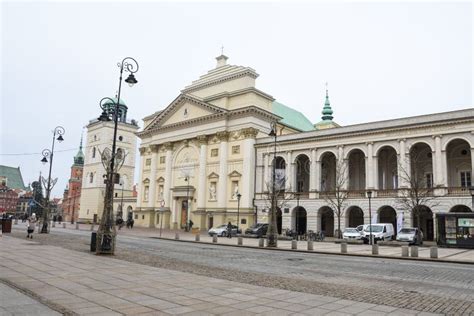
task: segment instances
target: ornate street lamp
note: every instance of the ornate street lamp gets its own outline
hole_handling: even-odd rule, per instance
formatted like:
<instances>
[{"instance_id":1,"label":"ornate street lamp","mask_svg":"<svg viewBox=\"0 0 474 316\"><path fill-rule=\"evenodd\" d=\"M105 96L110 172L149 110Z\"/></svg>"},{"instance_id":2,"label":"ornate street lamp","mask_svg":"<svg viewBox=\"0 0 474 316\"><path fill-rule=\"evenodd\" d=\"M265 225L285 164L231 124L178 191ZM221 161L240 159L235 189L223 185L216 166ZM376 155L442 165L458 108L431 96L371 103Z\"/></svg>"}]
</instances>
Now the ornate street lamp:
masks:
<instances>
[{"instance_id":1,"label":"ornate street lamp","mask_svg":"<svg viewBox=\"0 0 474 316\"><path fill-rule=\"evenodd\" d=\"M373 242L372 233L372 226L371 211L371 204L372 192L373 191L369 190L366 192L369 203L369 242L371 246Z\"/></svg>"},{"instance_id":2,"label":"ornate street lamp","mask_svg":"<svg viewBox=\"0 0 474 316\"><path fill-rule=\"evenodd\" d=\"M58 125L53 131L52 145L51 150L45 148L42 152L43 157L40 161L44 164L48 163L48 156L49 158L49 171L47 180L41 177L41 181L46 190L45 207L42 213L43 223L41 233L49 233L50 211L50 194L52 189L57 182L57 178L53 180L51 178L52 166L53 162L54 150L55 141L61 142L64 140L62 136L65 132L64 128Z\"/></svg>"},{"instance_id":3,"label":"ornate street lamp","mask_svg":"<svg viewBox=\"0 0 474 316\"><path fill-rule=\"evenodd\" d=\"M107 147L101 154L102 161L107 173L105 181L106 184L104 202L104 209L97 233L96 244L96 254L114 254L115 248L116 231L113 218L113 206L114 184L119 183L119 175L117 172L124 160L124 155L117 155L116 150L116 143L119 114L120 116L119 108L121 92L122 76L124 71L130 73L128 77L125 81L131 86L137 83L134 73L138 72L139 66L135 59L127 57L117 64L120 69L119 86L116 101L110 98L103 98L99 104L103 111L98 120L104 122L111 121L110 116L111 114L114 122L114 129L111 153ZM110 104L111 101L115 108L106 107L106 104ZM104 99L108 101L103 103Z\"/></svg>"},{"instance_id":4,"label":"ornate street lamp","mask_svg":"<svg viewBox=\"0 0 474 316\"><path fill-rule=\"evenodd\" d=\"M273 163L272 166L272 180L271 203L271 208L270 212L269 225L267 233L267 247L277 247L277 234L276 211L277 204L276 183L276 155L277 133L277 123L272 121L271 126L271 130L269 134L270 137L274 137Z\"/></svg>"},{"instance_id":5,"label":"ornate street lamp","mask_svg":"<svg viewBox=\"0 0 474 316\"><path fill-rule=\"evenodd\" d=\"M240 221L239 217L240 209L240 200L242 195L241 195L239 191L236 196L237 198L238 205L237 210L237 234L239 231L239 227Z\"/></svg>"}]
</instances>

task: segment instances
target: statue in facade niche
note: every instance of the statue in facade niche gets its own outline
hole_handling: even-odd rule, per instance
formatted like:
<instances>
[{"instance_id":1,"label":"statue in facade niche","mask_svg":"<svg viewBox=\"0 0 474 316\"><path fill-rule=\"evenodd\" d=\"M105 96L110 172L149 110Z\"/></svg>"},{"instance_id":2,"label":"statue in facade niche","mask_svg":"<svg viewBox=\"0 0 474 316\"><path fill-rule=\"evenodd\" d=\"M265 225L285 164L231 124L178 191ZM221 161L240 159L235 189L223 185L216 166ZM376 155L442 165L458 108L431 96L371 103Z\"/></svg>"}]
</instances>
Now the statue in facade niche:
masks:
<instances>
[{"instance_id":1,"label":"statue in facade niche","mask_svg":"<svg viewBox=\"0 0 474 316\"><path fill-rule=\"evenodd\" d=\"M216 187L214 183L212 183L209 189L210 193L210 199L212 200L216 200Z\"/></svg>"}]
</instances>

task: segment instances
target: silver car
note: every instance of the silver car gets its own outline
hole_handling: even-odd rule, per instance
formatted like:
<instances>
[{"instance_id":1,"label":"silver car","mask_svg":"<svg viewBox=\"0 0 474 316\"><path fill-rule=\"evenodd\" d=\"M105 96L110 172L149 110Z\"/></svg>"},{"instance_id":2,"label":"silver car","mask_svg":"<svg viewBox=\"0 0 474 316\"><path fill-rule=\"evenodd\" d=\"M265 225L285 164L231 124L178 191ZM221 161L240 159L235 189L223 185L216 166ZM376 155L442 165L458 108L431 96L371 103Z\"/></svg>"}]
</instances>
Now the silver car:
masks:
<instances>
[{"instance_id":1,"label":"silver car","mask_svg":"<svg viewBox=\"0 0 474 316\"><path fill-rule=\"evenodd\" d=\"M207 231L210 236L218 235L216 236L222 237L226 237L228 234L227 224L223 224L216 227L213 227ZM238 232L237 226L233 225L232 224L231 235L233 236L237 236L235 235L240 234L240 229Z\"/></svg>"},{"instance_id":2,"label":"silver car","mask_svg":"<svg viewBox=\"0 0 474 316\"><path fill-rule=\"evenodd\" d=\"M422 245L423 243L423 237L421 231L417 228L402 228L398 234L397 235L396 240L399 241L404 242L408 242L409 244Z\"/></svg>"},{"instance_id":3,"label":"silver car","mask_svg":"<svg viewBox=\"0 0 474 316\"><path fill-rule=\"evenodd\" d=\"M362 233L356 228L345 228L343 234L343 239L346 240L360 240L362 237Z\"/></svg>"}]
</instances>

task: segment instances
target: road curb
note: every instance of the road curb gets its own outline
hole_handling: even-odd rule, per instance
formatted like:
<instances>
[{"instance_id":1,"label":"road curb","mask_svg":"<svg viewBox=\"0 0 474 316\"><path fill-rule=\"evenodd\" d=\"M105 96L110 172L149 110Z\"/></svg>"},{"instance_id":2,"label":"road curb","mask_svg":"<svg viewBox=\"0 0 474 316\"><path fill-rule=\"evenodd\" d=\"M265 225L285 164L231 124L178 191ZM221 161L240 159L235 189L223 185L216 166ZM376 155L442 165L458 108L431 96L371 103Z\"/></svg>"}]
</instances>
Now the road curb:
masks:
<instances>
[{"instance_id":1,"label":"road curb","mask_svg":"<svg viewBox=\"0 0 474 316\"><path fill-rule=\"evenodd\" d=\"M177 240L172 238L158 237L150 237L148 238L158 239L177 242L184 242L217 246L223 246L241 248L255 249L271 251L279 251L297 253L319 254L339 256L363 257L370 258L377 258L397 260L412 261L431 262L444 263L463 264L474 265L474 262L439 259L416 257L398 257L382 255L361 254L351 253L339 253L315 250L311 251L300 249L295 250L291 249L261 247L244 245L235 245L219 243L211 243L202 241L186 240L181 239Z\"/></svg>"}]
</instances>

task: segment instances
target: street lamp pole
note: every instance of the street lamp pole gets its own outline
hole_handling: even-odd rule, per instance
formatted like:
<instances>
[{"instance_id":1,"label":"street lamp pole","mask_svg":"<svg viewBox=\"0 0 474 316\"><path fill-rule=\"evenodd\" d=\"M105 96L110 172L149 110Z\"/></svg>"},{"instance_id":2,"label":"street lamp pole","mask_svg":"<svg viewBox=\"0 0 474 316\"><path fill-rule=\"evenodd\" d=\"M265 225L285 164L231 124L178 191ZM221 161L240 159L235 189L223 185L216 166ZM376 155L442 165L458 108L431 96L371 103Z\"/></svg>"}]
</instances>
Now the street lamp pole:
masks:
<instances>
[{"instance_id":1,"label":"street lamp pole","mask_svg":"<svg viewBox=\"0 0 474 316\"><path fill-rule=\"evenodd\" d=\"M298 220L299 218L299 206L300 192L296 192L297 206L295 211L296 233L296 240L299 240Z\"/></svg>"},{"instance_id":2,"label":"street lamp pole","mask_svg":"<svg viewBox=\"0 0 474 316\"><path fill-rule=\"evenodd\" d=\"M49 203L50 195L51 191L57 180L51 181L52 164L53 164L54 149L55 141L61 142L64 140L62 136L65 132L65 129L61 126L57 126L53 131L52 145L51 150L45 149L42 151L43 159L41 160L44 164L48 162L48 157L50 157L49 162L49 170L46 188L46 204L42 214L43 222L41 233L48 233L49 231L50 201ZM44 178L41 178L45 183ZM56 134L58 136L56 139Z\"/></svg>"},{"instance_id":3,"label":"street lamp pole","mask_svg":"<svg viewBox=\"0 0 474 316\"><path fill-rule=\"evenodd\" d=\"M270 220L267 235L267 247L275 247L277 246L276 209L277 200L276 189L276 155L277 133L277 123L272 121L271 126L271 130L269 134L270 137L274 137L273 159L272 170L272 182L271 203Z\"/></svg>"},{"instance_id":4,"label":"street lamp pole","mask_svg":"<svg viewBox=\"0 0 474 316\"><path fill-rule=\"evenodd\" d=\"M371 192L370 190L366 192L369 202L369 242L371 246L373 244L372 231L372 227L371 210L371 206L372 190Z\"/></svg>"},{"instance_id":5,"label":"street lamp pole","mask_svg":"<svg viewBox=\"0 0 474 316\"><path fill-rule=\"evenodd\" d=\"M103 111L101 115L98 119L100 121L110 121L109 115L112 114L114 122L114 128L112 145L112 149L109 161L107 161L107 166L106 185L104 201L104 209L97 233L96 244L96 254L114 254L116 233L113 217L113 204L114 184L118 182L120 176L116 172L116 142L118 126L119 108L121 92L122 78L124 71L130 73L126 81L131 87L138 82L133 75L138 71L138 63L132 57L125 57L122 62L117 64L120 69L119 85L116 102L110 98L103 98L100 102L100 106ZM115 105L112 111L106 105L102 103L105 99ZM103 152L102 159L108 158Z\"/></svg>"},{"instance_id":6,"label":"street lamp pole","mask_svg":"<svg viewBox=\"0 0 474 316\"><path fill-rule=\"evenodd\" d=\"M186 222L185 231L189 231L190 216L189 211L189 177L186 176L184 180L186 181L187 185L187 191L186 208Z\"/></svg>"},{"instance_id":7,"label":"street lamp pole","mask_svg":"<svg viewBox=\"0 0 474 316\"><path fill-rule=\"evenodd\" d=\"M120 215L123 220L123 200L124 188L124 184L122 180L120 184L121 188L121 200L120 211L121 211Z\"/></svg>"},{"instance_id":8,"label":"street lamp pole","mask_svg":"<svg viewBox=\"0 0 474 316\"><path fill-rule=\"evenodd\" d=\"M474 213L474 186L471 186L469 189L472 199L471 208Z\"/></svg>"},{"instance_id":9,"label":"street lamp pole","mask_svg":"<svg viewBox=\"0 0 474 316\"><path fill-rule=\"evenodd\" d=\"M238 204L237 211L237 234L239 231L239 226L240 222L239 218L240 208L240 200L242 195L241 195L239 191L237 194L237 200Z\"/></svg>"}]
</instances>

